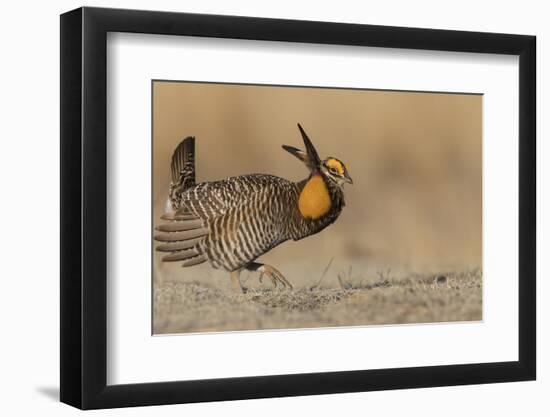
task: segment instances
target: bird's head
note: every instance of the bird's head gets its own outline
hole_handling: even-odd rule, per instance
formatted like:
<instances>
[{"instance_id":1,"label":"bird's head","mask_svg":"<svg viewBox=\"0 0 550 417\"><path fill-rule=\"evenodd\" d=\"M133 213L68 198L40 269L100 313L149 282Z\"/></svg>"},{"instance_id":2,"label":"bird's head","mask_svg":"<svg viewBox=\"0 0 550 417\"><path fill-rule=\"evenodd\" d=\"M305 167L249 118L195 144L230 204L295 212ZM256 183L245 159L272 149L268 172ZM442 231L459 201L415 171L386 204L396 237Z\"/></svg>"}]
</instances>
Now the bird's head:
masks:
<instances>
[{"instance_id":1,"label":"bird's head","mask_svg":"<svg viewBox=\"0 0 550 417\"><path fill-rule=\"evenodd\" d=\"M312 174L320 174L328 180L336 184L341 187L346 183L354 184L350 176L346 165L338 159L333 157L328 157L323 160L321 160L316 150L308 136L300 124L298 124L298 127L302 136L306 151L287 145L282 145L283 149L284 149L302 161L308 168Z\"/></svg>"}]
</instances>

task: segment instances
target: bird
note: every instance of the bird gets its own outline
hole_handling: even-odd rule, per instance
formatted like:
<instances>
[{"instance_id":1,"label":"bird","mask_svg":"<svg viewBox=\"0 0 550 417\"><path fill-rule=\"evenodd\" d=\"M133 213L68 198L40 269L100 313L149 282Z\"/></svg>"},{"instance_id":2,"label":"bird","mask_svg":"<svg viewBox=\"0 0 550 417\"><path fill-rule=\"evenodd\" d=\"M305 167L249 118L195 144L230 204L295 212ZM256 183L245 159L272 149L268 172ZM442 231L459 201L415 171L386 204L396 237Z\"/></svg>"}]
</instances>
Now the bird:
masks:
<instances>
[{"instance_id":1,"label":"bird","mask_svg":"<svg viewBox=\"0 0 550 417\"><path fill-rule=\"evenodd\" d=\"M295 182L277 176L265 174L251 174L231 177L221 180L197 183L195 176L195 136L190 136L181 141L174 151L171 162L172 180L169 187L165 212L160 217L154 237L158 243L155 250L162 253L162 262L181 262L182 267L189 267L207 262L214 268L230 272L231 286L236 291L247 292L246 288L241 284L240 275L243 270L258 271L260 284L264 276L269 278L275 288L293 289L292 285L279 270L270 265L258 262L258 258L287 240L297 241L318 233L337 220L345 205L344 184L354 184L347 167L342 161L334 157L321 158L302 126L297 123L306 151L284 144L282 148L301 161L309 172L305 179Z\"/></svg>"}]
</instances>

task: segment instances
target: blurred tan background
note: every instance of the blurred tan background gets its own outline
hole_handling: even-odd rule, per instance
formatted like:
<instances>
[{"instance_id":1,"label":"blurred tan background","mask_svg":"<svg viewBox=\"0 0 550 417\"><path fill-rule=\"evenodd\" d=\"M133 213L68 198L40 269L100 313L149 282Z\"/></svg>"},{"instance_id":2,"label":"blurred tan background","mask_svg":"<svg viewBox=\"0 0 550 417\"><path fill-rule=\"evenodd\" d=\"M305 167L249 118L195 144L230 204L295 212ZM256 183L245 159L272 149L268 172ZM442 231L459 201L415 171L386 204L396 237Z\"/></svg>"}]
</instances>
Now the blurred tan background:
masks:
<instances>
[{"instance_id":1,"label":"blurred tan background","mask_svg":"<svg viewBox=\"0 0 550 417\"><path fill-rule=\"evenodd\" d=\"M318 278L332 257L335 273L354 267L354 274L388 268L426 272L481 267L482 249L482 96L476 95L258 86L155 81L153 87L153 191L155 224L162 213L170 180L170 160L173 150L185 136L196 136L196 162L198 183L249 173L266 173L297 181L308 175L305 167L295 158L280 148L282 144L304 148L296 123L300 122L314 143L321 157L335 156L347 164L355 184L345 189L347 205L337 222L319 234L297 242L286 242L262 257L261 261L276 266L292 281L292 273L299 270ZM168 269L178 276L198 276L197 269ZM155 257L157 275L164 269Z\"/></svg>"}]
</instances>

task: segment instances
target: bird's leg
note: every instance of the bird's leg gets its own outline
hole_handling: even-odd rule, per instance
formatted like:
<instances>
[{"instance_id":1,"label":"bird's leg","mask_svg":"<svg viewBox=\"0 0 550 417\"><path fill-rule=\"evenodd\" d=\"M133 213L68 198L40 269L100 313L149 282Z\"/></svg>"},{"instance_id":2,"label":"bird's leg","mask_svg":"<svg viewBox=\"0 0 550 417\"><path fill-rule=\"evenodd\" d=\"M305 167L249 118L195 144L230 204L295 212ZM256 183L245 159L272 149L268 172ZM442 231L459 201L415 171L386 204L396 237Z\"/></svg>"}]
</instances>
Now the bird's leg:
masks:
<instances>
[{"instance_id":1,"label":"bird's leg","mask_svg":"<svg viewBox=\"0 0 550 417\"><path fill-rule=\"evenodd\" d=\"M246 290L242 285L240 281L240 277L241 269L237 269L239 270L232 271L230 274L231 278L231 286L233 290L232 291L245 293L247 291Z\"/></svg>"},{"instance_id":2,"label":"bird's leg","mask_svg":"<svg viewBox=\"0 0 550 417\"><path fill-rule=\"evenodd\" d=\"M290 283L283 275L280 271L273 267L269 265L264 264L255 262L252 262L246 266L246 269L253 271L260 271L259 281L262 282L263 276L265 275L270 278L275 288L280 284L284 288L294 289Z\"/></svg>"}]
</instances>

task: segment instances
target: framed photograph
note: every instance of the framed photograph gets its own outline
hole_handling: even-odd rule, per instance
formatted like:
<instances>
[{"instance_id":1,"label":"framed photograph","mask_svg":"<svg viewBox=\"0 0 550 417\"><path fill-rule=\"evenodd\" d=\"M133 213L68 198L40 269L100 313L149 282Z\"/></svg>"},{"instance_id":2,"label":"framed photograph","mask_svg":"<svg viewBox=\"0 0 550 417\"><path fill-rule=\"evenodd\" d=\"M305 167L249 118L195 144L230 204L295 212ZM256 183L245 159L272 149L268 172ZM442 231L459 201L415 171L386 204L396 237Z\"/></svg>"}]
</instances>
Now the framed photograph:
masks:
<instances>
[{"instance_id":1,"label":"framed photograph","mask_svg":"<svg viewBox=\"0 0 550 417\"><path fill-rule=\"evenodd\" d=\"M61 401L85 409L534 380L536 375L535 37L531 36L85 7L61 15Z\"/></svg>"}]
</instances>

